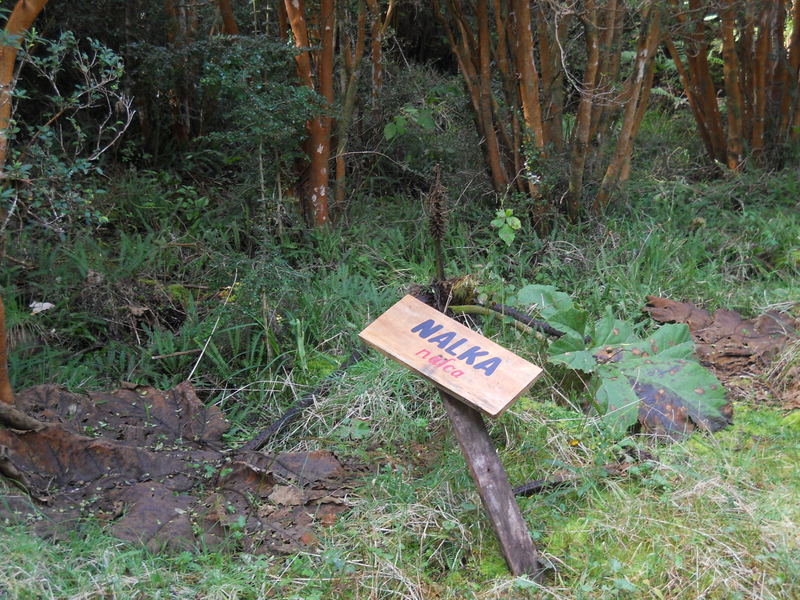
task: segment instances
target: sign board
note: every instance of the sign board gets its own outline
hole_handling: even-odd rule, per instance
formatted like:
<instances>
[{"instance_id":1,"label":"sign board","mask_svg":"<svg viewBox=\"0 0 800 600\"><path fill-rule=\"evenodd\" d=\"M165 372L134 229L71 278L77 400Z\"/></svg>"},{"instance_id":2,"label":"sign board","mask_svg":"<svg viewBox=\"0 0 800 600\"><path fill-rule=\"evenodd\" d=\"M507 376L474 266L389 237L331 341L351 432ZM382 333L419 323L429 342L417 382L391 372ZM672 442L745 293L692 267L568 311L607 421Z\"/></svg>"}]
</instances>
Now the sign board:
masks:
<instances>
[{"instance_id":1,"label":"sign board","mask_svg":"<svg viewBox=\"0 0 800 600\"><path fill-rule=\"evenodd\" d=\"M424 377L454 397L492 417L498 416L531 385L543 370L411 296L408 294L362 331L359 336L365 343Z\"/></svg>"}]
</instances>

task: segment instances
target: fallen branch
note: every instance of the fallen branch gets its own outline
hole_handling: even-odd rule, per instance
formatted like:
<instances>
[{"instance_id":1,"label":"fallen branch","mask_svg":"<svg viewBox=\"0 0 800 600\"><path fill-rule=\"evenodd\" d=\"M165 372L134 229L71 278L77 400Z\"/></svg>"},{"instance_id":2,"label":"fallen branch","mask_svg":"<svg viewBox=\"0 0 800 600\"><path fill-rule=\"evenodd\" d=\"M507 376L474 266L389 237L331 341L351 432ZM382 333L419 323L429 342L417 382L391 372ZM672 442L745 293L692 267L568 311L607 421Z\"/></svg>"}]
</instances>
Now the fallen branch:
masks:
<instances>
[{"instance_id":1,"label":"fallen branch","mask_svg":"<svg viewBox=\"0 0 800 600\"><path fill-rule=\"evenodd\" d=\"M458 314L478 314L484 316L495 316L496 313L484 306L480 305L454 305L447 308L452 312ZM512 323L518 331L528 334L533 332L534 329L523 323L516 320Z\"/></svg>"},{"instance_id":2,"label":"fallen branch","mask_svg":"<svg viewBox=\"0 0 800 600\"><path fill-rule=\"evenodd\" d=\"M488 307L492 310L502 315L511 317L511 318L547 335L558 338L564 336L565 332L558 330L547 323L533 318L526 314L512 307L494 302Z\"/></svg>"},{"instance_id":3,"label":"fallen branch","mask_svg":"<svg viewBox=\"0 0 800 600\"><path fill-rule=\"evenodd\" d=\"M340 377L351 366L359 362L364 357L364 349L357 346L351 353L345 362L337 369L325 377L321 383L311 392L293 404L278 420L274 422L265 430L242 446L238 451L257 451L264 447L269 439L280 431L297 418L302 411L313 404L318 396L325 394L330 388L334 381Z\"/></svg>"},{"instance_id":4,"label":"fallen branch","mask_svg":"<svg viewBox=\"0 0 800 600\"><path fill-rule=\"evenodd\" d=\"M485 316L493 316L498 315L510 317L514 319L513 324L517 330L523 333L529 334L534 331L557 338L564 336L565 332L558 330L547 323L534 318L512 307L494 302L487 306L476 304L447 306L448 310L460 314L477 314ZM588 338L584 341L589 341Z\"/></svg>"},{"instance_id":5,"label":"fallen branch","mask_svg":"<svg viewBox=\"0 0 800 600\"><path fill-rule=\"evenodd\" d=\"M521 485L514 488L513 491L516 496L529 496L551 490L574 485L586 478L586 473L572 472L555 475L551 477L532 481ZM598 467L608 476L622 476L632 463L621 464L617 463L612 463Z\"/></svg>"},{"instance_id":6,"label":"fallen branch","mask_svg":"<svg viewBox=\"0 0 800 600\"><path fill-rule=\"evenodd\" d=\"M18 259L10 255L3 253L0 258L7 260L24 268L24 269L31 270L37 266L21 259Z\"/></svg>"},{"instance_id":7,"label":"fallen branch","mask_svg":"<svg viewBox=\"0 0 800 600\"><path fill-rule=\"evenodd\" d=\"M193 349L192 350L180 351L166 354L158 355L151 356L151 360L157 360L175 357L200 353L203 349Z\"/></svg>"}]
</instances>

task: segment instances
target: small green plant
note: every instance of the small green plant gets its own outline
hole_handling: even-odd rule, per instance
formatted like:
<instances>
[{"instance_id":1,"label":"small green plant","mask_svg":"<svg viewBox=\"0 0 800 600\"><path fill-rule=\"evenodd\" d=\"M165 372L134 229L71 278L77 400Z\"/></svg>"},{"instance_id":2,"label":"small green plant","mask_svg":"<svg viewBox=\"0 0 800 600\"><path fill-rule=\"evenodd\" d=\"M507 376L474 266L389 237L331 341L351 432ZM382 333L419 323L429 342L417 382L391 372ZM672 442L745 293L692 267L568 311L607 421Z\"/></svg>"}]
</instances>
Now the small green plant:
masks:
<instances>
[{"instance_id":1,"label":"small green plant","mask_svg":"<svg viewBox=\"0 0 800 600\"><path fill-rule=\"evenodd\" d=\"M402 108L399 114L394 116L392 120L384 126L383 132L385 140L390 141L395 138L406 134L408 130L409 126L415 126L426 132L433 131L436 127L436 123L434 119L432 111L428 109L421 109L407 105Z\"/></svg>"},{"instance_id":2,"label":"small green plant","mask_svg":"<svg viewBox=\"0 0 800 600\"><path fill-rule=\"evenodd\" d=\"M490 222L491 226L497 229L497 233L499 237L507 246L511 246L516 236L516 232L520 230L522 225L520 219L514 216L513 209L508 208L496 210L495 218Z\"/></svg>"}]
</instances>

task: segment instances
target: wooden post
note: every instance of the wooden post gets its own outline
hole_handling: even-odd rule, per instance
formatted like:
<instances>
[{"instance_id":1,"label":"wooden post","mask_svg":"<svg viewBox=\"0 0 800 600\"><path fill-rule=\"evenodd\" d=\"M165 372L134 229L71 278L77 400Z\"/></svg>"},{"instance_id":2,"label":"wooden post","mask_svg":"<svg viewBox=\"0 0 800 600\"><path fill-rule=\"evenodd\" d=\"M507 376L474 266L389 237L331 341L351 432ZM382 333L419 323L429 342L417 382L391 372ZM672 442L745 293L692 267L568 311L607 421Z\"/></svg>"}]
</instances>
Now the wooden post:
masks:
<instances>
[{"instance_id":1,"label":"wooden post","mask_svg":"<svg viewBox=\"0 0 800 600\"><path fill-rule=\"evenodd\" d=\"M458 442L500 545L502 552L511 571L516 576L527 575L535 580L539 579L542 571L537 552L530 537L527 527L515 498L506 473L492 443L484 422L479 412L448 395L445 391L440 391L441 396Z\"/></svg>"},{"instance_id":2,"label":"wooden post","mask_svg":"<svg viewBox=\"0 0 800 600\"><path fill-rule=\"evenodd\" d=\"M358 335L364 342L438 386L457 439L511 572L515 575L526 575L538 580L542 570L538 556L502 465L490 438L479 410L492 417L497 417L526 390L541 373L541 369L411 296L406 296L375 320Z\"/></svg>"}]
</instances>

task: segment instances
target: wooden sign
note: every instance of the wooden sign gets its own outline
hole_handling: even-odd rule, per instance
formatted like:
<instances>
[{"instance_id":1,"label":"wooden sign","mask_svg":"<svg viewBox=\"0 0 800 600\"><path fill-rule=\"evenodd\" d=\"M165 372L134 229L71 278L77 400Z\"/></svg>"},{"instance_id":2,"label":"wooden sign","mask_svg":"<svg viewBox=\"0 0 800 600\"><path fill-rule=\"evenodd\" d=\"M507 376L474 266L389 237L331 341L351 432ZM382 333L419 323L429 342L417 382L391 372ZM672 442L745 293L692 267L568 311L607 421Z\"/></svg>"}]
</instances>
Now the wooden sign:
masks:
<instances>
[{"instance_id":1,"label":"wooden sign","mask_svg":"<svg viewBox=\"0 0 800 600\"><path fill-rule=\"evenodd\" d=\"M362 331L359 336L365 343L429 380L447 393L493 417L498 416L531 385L543 370L411 296L408 294Z\"/></svg>"}]
</instances>

